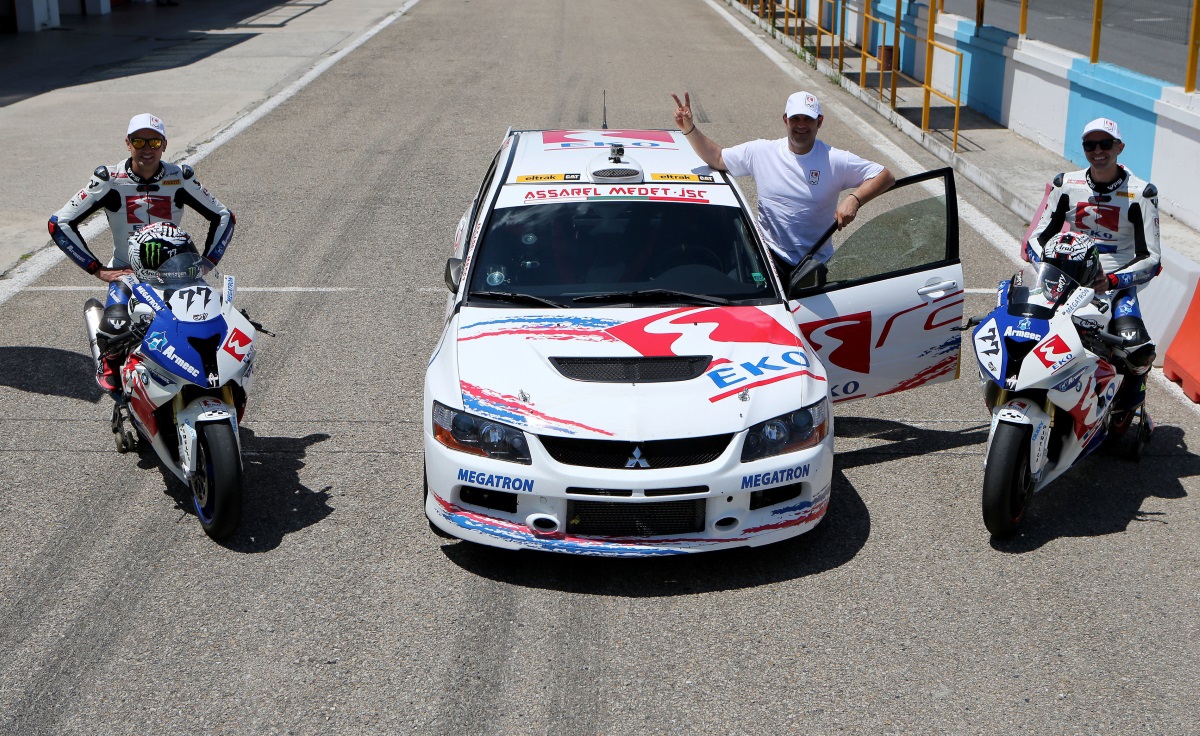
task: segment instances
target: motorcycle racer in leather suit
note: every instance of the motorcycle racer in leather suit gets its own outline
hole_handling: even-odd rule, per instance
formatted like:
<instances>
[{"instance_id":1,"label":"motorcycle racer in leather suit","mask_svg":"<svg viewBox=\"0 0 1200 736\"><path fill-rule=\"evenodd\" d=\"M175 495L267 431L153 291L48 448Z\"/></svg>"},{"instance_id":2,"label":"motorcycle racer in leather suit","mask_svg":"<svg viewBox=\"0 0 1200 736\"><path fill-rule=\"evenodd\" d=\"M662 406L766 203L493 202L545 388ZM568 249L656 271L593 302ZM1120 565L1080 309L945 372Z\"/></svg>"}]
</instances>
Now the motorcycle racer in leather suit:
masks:
<instances>
[{"instance_id":1,"label":"motorcycle racer in leather suit","mask_svg":"<svg viewBox=\"0 0 1200 736\"><path fill-rule=\"evenodd\" d=\"M48 220L48 229L53 240L79 267L109 283L105 308L128 301L128 291L115 283L130 268L129 239L140 229L155 223L181 224L185 206L193 209L208 221L209 227L202 254L215 264L221 259L233 236L236 222L233 212L212 195L197 179L192 167L160 161L167 144L164 124L158 117L144 113L131 118L125 142L131 156L122 162L96 168L88 183ZM114 243L113 257L106 266L96 257L79 231L79 226L101 208L105 211ZM116 383L102 360L96 379L107 392Z\"/></svg>"},{"instance_id":2,"label":"motorcycle racer in leather suit","mask_svg":"<svg viewBox=\"0 0 1200 736\"><path fill-rule=\"evenodd\" d=\"M1116 162L1124 146L1117 123L1101 117L1086 125L1083 134L1083 145L1090 167L1084 170L1060 174L1054 178L1046 207L1033 231L1034 237L1025 246L1029 261L1041 261L1045 246L1065 227L1090 235L1095 242L1107 283L1099 285L1098 292L1111 291L1113 314L1110 331L1125 338L1128 343L1125 371L1128 377L1115 400L1114 419L1126 426L1132 414L1144 401L1147 374L1155 357L1155 347L1143 321L1137 297L1138 289L1159 273L1161 256L1160 233L1157 189Z\"/></svg>"},{"instance_id":3,"label":"motorcycle racer in leather suit","mask_svg":"<svg viewBox=\"0 0 1200 736\"><path fill-rule=\"evenodd\" d=\"M139 175L136 157L150 158L156 154L159 158L166 149L165 129L160 119L143 113L131 119L126 143L132 156L119 164L98 167L87 184L50 218L48 228L55 243L82 269L103 279L102 271L129 268L128 239L137 229L155 222L181 223L185 206L195 210L210 223L202 254L215 264L220 260L232 238L236 222L233 213L202 186L190 166L157 161L157 169L146 175L145 166ZM93 254L78 229L81 223L102 207L105 211L114 241L114 255L107 267ZM162 138L134 136L155 132L162 134Z\"/></svg>"}]
</instances>

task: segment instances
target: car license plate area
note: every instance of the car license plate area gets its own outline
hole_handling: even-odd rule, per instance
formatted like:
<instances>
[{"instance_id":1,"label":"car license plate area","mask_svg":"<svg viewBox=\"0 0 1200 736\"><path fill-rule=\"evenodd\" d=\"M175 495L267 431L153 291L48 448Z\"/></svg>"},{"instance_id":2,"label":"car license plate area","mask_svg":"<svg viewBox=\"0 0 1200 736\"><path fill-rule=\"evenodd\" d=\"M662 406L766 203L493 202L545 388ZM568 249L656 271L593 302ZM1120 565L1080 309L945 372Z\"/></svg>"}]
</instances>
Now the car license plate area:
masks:
<instances>
[{"instance_id":1,"label":"car license plate area","mask_svg":"<svg viewBox=\"0 0 1200 736\"><path fill-rule=\"evenodd\" d=\"M571 499L568 503L567 533L583 536L602 536L647 537L686 534L703 532L705 525L706 499L700 499L646 503L587 501Z\"/></svg>"}]
</instances>

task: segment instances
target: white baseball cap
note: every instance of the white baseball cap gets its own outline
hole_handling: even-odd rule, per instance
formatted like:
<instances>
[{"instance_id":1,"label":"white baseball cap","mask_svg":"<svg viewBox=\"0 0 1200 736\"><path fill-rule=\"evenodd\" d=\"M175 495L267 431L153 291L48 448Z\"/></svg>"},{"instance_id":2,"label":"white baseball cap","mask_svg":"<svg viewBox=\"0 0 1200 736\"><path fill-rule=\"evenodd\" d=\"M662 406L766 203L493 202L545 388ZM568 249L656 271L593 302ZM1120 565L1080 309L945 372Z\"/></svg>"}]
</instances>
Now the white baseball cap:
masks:
<instances>
[{"instance_id":1,"label":"white baseball cap","mask_svg":"<svg viewBox=\"0 0 1200 736\"><path fill-rule=\"evenodd\" d=\"M164 139L166 138L165 127L161 119L148 113L144 113L133 116L128 124L127 135L131 135L139 130L146 129L156 130Z\"/></svg>"},{"instance_id":2,"label":"white baseball cap","mask_svg":"<svg viewBox=\"0 0 1200 736\"><path fill-rule=\"evenodd\" d=\"M785 110L785 116L789 118L798 114L807 116L816 119L822 115L820 103L814 95L806 91L802 91L793 94L788 98Z\"/></svg>"},{"instance_id":3,"label":"white baseball cap","mask_svg":"<svg viewBox=\"0 0 1200 736\"><path fill-rule=\"evenodd\" d=\"M1105 118L1097 118L1088 123L1084 128L1081 137L1096 131L1107 133L1113 138L1122 141L1122 137L1118 125L1115 121Z\"/></svg>"}]
</instances>

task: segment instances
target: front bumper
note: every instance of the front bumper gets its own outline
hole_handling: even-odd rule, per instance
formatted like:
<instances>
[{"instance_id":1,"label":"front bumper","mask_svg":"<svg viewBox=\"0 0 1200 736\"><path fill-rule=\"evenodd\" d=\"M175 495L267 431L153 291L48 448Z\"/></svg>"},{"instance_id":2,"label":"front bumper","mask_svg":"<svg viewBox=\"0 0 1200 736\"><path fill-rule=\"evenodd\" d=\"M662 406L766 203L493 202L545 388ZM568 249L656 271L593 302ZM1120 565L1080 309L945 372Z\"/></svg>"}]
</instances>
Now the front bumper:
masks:
<instances>
[{"instance_id":1,"label":"front bumper","mask_svg":"<svg viewBox=\"0 0 1200 736\"><path fill-rule=\"evenodd\" d=\"M736 439L718 459L702 465L665 469L615 470L556 463L537 442L531 442L532 465L523 465L469 455L449 449L425 433L425 459L428 488L425 511L431 522L454 537L490 546L601 556L654 556L769 544L803 534L822 520L828 506L832 473L832 433L814 448L747 463L740 463L741 441ZM695 518L666 534L655 533L657 524L675 525L680 511ZM601 534L607 523L634 533ZM596 495L596 489L623 493L627 496ZM658 512L670 509L670 519L663 523ZM672 489L690 491L682 494L655 495Z\"/></svg>"}]
</instances>

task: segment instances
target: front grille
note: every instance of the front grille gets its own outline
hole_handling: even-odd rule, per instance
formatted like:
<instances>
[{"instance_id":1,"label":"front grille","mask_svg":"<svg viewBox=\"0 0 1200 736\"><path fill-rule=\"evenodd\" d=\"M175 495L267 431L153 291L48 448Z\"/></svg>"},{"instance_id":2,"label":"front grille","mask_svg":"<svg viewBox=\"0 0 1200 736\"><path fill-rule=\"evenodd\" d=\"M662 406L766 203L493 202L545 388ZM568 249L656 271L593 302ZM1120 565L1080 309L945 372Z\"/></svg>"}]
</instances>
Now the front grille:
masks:
<instances>
[{"instance_id":1,"label":"front grille","mask_svg":"<svg viewBox=\"0 0 1200 736\"><path fill-rule=\"evenodd\" d=\"M752 492L749 505L749 510L756 510L795 499L802 494L804 486L803 482L796 483Z\"/></svg>"},{"instance_id":2,"label":"front grille","mask_svg":"<svg viewBox=\"0 0 1200 736\"><path fill-rule=\"evenodd\" d=\"M515 514L517 510L517 495L512 493L469 486L462 486L460 493L460 499L462 503Z\"/></svg>"},{"instance_id":3,"label":"front grille","mask_svg":"<svg viewBox=\"0 0 1200 736\"><path fill-rule=\"evenodd\" d=\"M705 499L648 503L633 503L569 500L567 530L571 534L586 536L646 537L697 533L704 530L705 513Z\"/></svg>"},{"instance_id":4,"label":"front grille","mask_svg":"<svg viewBox=\"0 0 1200 736\"><path fill-rule=\"evenodd\" d=\"M591 358L550 358L553 364L563 376L573 380L612 383L640 383L686 381L701 376L711 363L713 356L671 356L665 357Z\"/></svg>"},{"instance_id":5,"label":"front grille","mask_svg":"<svg viewBox=\"0 0 1200 736\"><path fill-rule=\"evenodd\" d=\"M640 176L641 172L637 169L627 168L608 168L604 169L597 169L592 172L594 177L601 178L623 178Z\"/></svg>"},{"instance_id":6,"label":"front grille","mask_svg":"<svg viewBox=\"0 0 1200 736\"><path fill-rule=\"evenodd\" d=\"M691 466L712 462L724 452L732 438L732 434L713 436L640 442L618 441L539 436L540 441L550 455L557 461L568 465L614 469L630 468L635 469L656 469ZM635 450L639 453L635 459Z\"/></svg>"}]
</instances>

